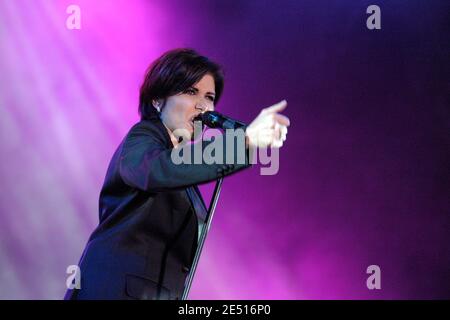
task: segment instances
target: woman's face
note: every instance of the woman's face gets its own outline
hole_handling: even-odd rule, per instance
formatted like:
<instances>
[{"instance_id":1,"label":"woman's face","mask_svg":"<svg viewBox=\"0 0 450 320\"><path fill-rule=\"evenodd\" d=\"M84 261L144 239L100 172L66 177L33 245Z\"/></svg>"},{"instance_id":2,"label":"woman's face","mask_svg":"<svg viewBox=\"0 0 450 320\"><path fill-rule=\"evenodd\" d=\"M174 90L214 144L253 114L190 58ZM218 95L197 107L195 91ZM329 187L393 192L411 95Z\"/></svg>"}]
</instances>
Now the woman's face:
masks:
<instances>
[{"instance_id":1,"label":"woman's face","mask_svg":"<svg viewBox=\"0 0 450 320\"><path fill-rule=\"evenodd\" d=\"M207 111L214 111L215 89L214 77L210 74L205 74L198 82L184 92L171 96L166 99L165 104L161 111L161 119L168 129L172 132L177 129L186 129L189 133L189 137L192 137L194 130L194 126L193 119L201 113Z\"/></svg>"}]
</instances>

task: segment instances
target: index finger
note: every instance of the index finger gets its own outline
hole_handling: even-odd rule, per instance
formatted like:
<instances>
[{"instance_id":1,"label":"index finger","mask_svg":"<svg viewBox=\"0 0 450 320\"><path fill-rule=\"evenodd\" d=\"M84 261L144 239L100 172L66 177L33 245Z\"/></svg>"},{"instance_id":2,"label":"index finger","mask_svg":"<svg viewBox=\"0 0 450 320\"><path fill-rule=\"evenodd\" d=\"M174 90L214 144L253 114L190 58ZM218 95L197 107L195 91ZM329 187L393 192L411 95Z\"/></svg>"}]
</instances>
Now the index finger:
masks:
<instances>
[{"instance_id":1,"label":"index finger","mask_svg":"<svg viewBox=\"0 0 450 320\"><path fill-rule=\"evenodd\" d=\"M285 109L287 105L287 101L285 100L283 100L269 107L264 109L264 112L267 113L274 113L279 112Z\"/></svg>"}]
</instances>

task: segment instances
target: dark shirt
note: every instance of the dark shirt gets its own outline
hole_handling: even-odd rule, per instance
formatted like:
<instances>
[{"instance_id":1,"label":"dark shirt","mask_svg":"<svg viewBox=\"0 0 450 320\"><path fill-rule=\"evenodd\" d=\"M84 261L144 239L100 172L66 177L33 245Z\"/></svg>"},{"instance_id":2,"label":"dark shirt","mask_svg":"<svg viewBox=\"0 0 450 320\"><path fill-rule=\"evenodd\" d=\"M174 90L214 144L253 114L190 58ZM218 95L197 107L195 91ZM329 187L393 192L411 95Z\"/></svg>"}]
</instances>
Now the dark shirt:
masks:
<instances>
[{"instance_id":1,"label":"dark shirt","mask_svg":"<svg viewBox=\"0 0 450 320\"><path fill-rule=\"evenodd\" d=\"M197 247L199 227L203 226L207 211L197 185L229 175L249 166L247 151L245 164L175 164L171 161L170 154L173 146L166 128L157 116L140 122L132 127L115 152L109 165L99 200L99 224L90 237L79 263L81 274L81 288L67 291L65 299L180 299L184 289L186 278L190 270ZM183 146L189 148L194 146Z\"/></svg>"}]
</instances>

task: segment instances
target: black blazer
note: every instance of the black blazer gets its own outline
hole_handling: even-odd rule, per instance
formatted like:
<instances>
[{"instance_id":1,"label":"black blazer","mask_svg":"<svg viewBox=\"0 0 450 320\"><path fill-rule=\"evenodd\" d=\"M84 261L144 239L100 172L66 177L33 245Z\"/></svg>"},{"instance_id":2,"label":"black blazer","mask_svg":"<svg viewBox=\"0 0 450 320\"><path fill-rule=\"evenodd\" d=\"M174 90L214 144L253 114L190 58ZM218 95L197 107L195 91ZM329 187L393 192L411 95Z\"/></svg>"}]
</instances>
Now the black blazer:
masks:
<instances>
[{"instance_id":1,"label":"black blazer","mask_svg":"<svg viewBox=\"0 0 450 320\"><path fill-rule=\"evenodd\" d=\"M196 185L214 180L250 166L247 149L245 164L238 164L236 158L234 164L173 164L170 155L173 145L166 129L157 115L149 119L140 121L132 127L115 152L110 163L100 195L99 204L99 224L90 237L79 263L81 274L81 289L68 290L64 299L180 299L197 248L198 226L205 216L206 208ZM203 142L204 147L209 142ZM225 146L228 142L224 138Z\"/></svg>"}]
</instances>

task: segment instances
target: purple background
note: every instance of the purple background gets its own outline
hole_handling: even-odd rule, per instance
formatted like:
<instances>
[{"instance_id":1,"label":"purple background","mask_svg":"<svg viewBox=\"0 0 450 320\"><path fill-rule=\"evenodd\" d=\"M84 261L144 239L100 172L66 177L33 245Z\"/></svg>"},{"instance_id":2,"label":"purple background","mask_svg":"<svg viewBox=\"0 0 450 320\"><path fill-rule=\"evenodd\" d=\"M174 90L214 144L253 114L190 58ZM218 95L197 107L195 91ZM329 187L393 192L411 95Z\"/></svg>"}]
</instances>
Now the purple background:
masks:
<instances>
[{"instance_id":1,"label":"purple background","mask_svg":"<svg viewBox=\"0 0 450 320\"><path fill-rule=\"evenodd\" d=\"M247 122L254 118L262 108L286 98L291 125L285 145L281 150L280 172L273 176L260 176L258 167L227 178L191 292L191 299L375 299L450 298L450 134L450 40L450 6L448 1L227 1L108 0L96 1L0 0L0 182L0 299L61 299L65 291L66 266L77 263L85 244L98 219L98 197L109 160L126 132L137 120L138 89L148 64L169 48L190 46L224 65L226 75L225 92L216 110ZM382 30L369 31L366 27L366 7L372 3L381 6ZM82 30L68 30L65 26L67 5L74 3L81 7ZM381 290L366 289L366 268L373 263L381 267ZM213 184L200 187L208 200Z\"/></svg>"}]
</instances>

